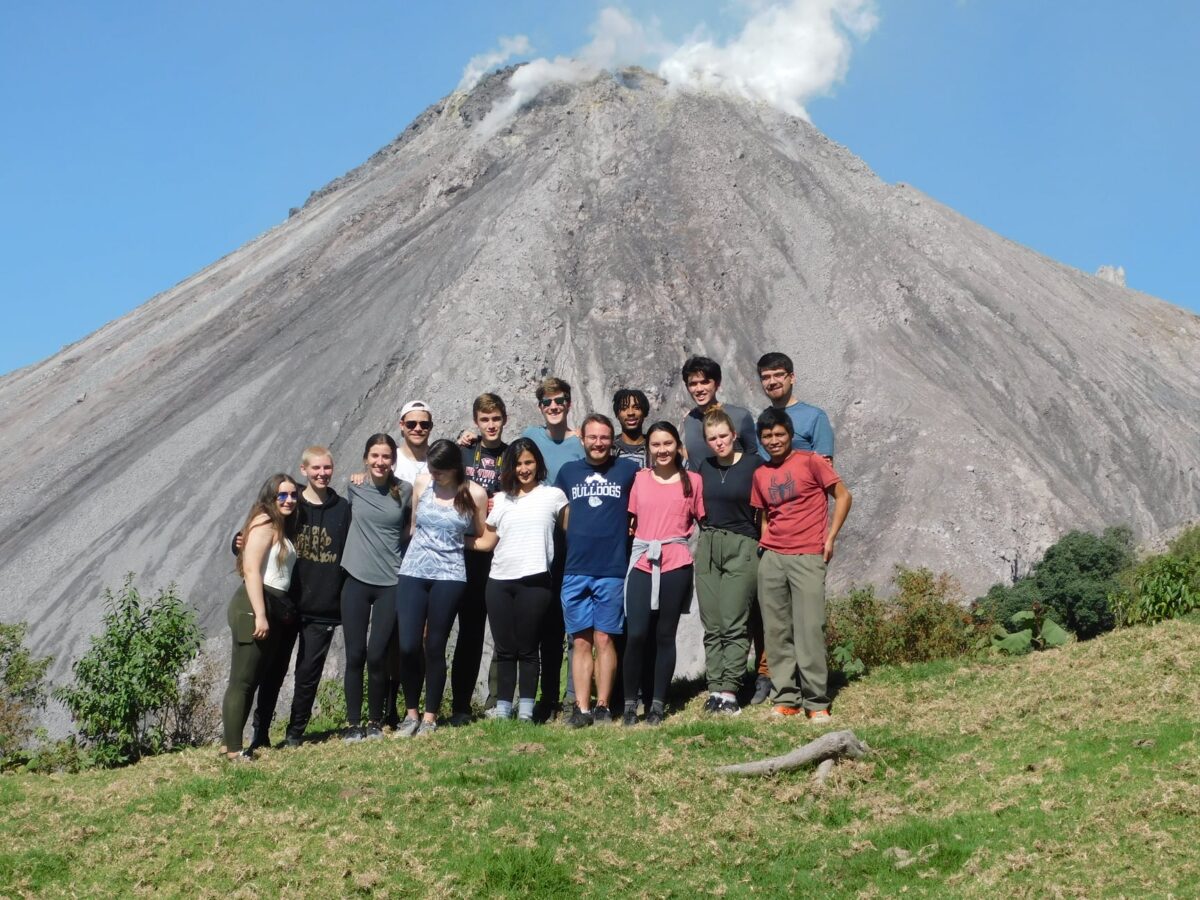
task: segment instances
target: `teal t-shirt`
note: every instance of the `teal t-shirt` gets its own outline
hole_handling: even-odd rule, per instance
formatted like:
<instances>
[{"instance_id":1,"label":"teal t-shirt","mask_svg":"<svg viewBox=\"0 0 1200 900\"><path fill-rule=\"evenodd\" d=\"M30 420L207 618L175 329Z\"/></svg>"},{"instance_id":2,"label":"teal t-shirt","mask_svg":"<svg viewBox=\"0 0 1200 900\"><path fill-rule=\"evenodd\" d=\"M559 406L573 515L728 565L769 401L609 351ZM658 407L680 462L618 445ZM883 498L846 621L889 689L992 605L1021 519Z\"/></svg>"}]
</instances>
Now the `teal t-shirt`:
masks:
<instances>
[{"instance_id":1,"label":"teal t-shirt","mask_svg":"<svg viewBox=\"0 0 1200 900\"><path fill-rule=\"evenodd\" d=\"M553 485L562 466L572 460L583 459L585 455L583 447L578 437L574 435L568 435L561 441L553 441L544 426L531 426L525 430L522 436L531 440L537 445L543 456L547 470L547 483Z\"/></svg>"}]
</instances>

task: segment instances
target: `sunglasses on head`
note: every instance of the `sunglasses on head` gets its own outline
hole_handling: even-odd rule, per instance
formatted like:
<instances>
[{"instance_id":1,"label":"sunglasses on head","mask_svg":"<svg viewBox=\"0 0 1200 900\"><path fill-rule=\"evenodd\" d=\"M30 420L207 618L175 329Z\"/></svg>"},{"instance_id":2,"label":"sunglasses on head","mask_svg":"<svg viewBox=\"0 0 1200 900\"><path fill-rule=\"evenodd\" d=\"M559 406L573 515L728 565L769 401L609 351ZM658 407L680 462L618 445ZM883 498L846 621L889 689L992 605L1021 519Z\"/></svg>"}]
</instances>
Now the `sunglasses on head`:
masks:
<instances>
[{"instance_id":1,"label":"sunglasses on head","mask_svg":"<svg viewBox=\"0 0 1200 900\"><path fill-rule=\"evenodd\" d=\"M416 431L427 431L431 429L432 425L432 421L426 421L421 420L417 421L406 421L402 423L406 429Z\"/></svg>"},{"instance_id":2,"label":"sunglasses on head","mask_svg":"<svg viewBox=\"0 0 1200 900\"><path fill-rule=\"evenodd\" d=\"M283 503L289 500L295 500L298 496L298 492L294 491L290 492L282 492L277 493L277 502Z\"/></svg>"},{"instance_id":3,"label":"sunglasses on head","mask_svg":"<svg viewBox=\"0 0 1200 900\"><path fill-rule=\"evenodd\" d=\"M565 407L569 401L564 397L553 397L551 398L543 398L538 400L539 405L543 408L548 408L552 406L556 406Z\"/></svg>"}]
</instances>

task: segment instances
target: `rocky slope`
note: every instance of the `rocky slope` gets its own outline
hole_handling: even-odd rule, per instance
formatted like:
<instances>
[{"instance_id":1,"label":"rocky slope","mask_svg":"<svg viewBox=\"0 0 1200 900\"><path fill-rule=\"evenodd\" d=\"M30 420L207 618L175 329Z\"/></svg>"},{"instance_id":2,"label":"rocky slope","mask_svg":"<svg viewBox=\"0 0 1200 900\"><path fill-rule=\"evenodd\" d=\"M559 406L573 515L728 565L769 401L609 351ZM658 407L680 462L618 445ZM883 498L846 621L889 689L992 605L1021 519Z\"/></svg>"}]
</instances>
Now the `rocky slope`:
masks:
<instances>
[{"instance_id":1,"label":"rocky slope","mask_svg":"<svg viewBox=\"0 0 1200 900\"><path fill-rule=\"evenodd\" d=\"M213 632L222 631L225 603L236 583L226 542L266 473L294 468L303 445L327 442L348 475L369 432L392 427L406 398L430 400L442 435L466 423L472 396L493 389L510 401L513 433L536 418L531 388L544 372L566 377L577 389L576 422L589 408L607 411L614 388L640 385L653 399L656 414L676 421L686 407L678 364L700 351L725 364L724 398L760 409L754 360L767 349L784 350L798 361L800 397L827 408L838 435L837 465L856 497L830 585L886 580L896 561L951 570L974 592L1003 577L1014 550L1028 560L1065 529L1128 521L1142 537L1197 515L1200 482L1200 317L1057 263L997 236L908 186L886 184L850 153L802 121L740 100L670 91L654 76L631 70L548 91L485 142L472 129L505 91L506 72L434 105L363 166L330 184L276 228L53 357L0 379L0 453L7 462L0 519L0 618L29 620L37 649L70 660L99 617L99 591L133 570L149 583L178 582Z\"/></svg>"}]
</instances>

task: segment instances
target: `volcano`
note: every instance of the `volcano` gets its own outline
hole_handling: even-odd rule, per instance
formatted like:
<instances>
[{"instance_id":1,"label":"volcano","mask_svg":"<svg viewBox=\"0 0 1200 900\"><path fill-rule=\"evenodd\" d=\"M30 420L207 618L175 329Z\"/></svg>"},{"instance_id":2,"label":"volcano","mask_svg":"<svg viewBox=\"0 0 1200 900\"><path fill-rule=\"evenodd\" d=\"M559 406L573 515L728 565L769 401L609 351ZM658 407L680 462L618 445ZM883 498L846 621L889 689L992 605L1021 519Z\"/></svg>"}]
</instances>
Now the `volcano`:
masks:
<instances>
[{"instance_id":1,"label":"volcano","mask_svg":"<svg viewBox=\"0 0 1200 900\"><path fill-rule=\"evenodd\" d=\"M670 89L659 77L631 69L549 88L488 136L477 126L509 92L507 69L435 104L367 162L318 191L280 225L54 356L0 379L0 453L8 464L0 516L0 618L29 621L34 648L56 655L58 673L82 651L99 618L101 589L136 571L143 585L177 582L210 633L224 632L224 607L237 582L227 544L266 474L297 469L302 447L321 442L333 448L341 478L356 469L366 436L395 427L401 404L417 396L434 406L436 438L468 424L472 397L493 389L510 403L510 435L537 418L532 388L545 373L561 376L575 387L575 423L589 410L608 411L614 389L641 386L653 401L652 417L679 421L688 404L678 367L697 352L724 364L723 400L762 409L754 361L766 350L786 351L797 362L797 396L827 409L837 436L836 465L856 498L830 577L831 590L888 580L895 562L949 570L973 593L1007 576L1011 559L1030 560L1066 530L1127 522L1143 538L1198 514L1200 500L1200 318L1175 306L1059 264L976 225L912 187L882 182L862 161L802 120L738 98Z\"/></svg>"}]
</instances>

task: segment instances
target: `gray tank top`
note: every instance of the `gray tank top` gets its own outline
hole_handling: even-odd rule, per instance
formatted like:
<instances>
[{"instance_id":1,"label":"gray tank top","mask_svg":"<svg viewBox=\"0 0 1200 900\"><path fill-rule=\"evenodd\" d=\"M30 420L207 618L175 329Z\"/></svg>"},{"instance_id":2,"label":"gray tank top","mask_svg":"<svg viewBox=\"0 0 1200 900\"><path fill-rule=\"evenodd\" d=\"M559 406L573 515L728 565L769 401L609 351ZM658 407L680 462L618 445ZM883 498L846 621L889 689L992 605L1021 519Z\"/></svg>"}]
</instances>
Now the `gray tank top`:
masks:
<instances>
[{"instance_id":1,"label":"gray tank top","mask_svg":"<svg viewBox=\"0 0 1200 900\"><path fill-rule=\"evenodd\" d=\"M417 503L415 531L400 567L400 574L429 580L466 581L464 553L464 534L471 524L473 518L460 512L452 505L444 505L436 501L431 481Z\"/></svg>"}]
</instances>

